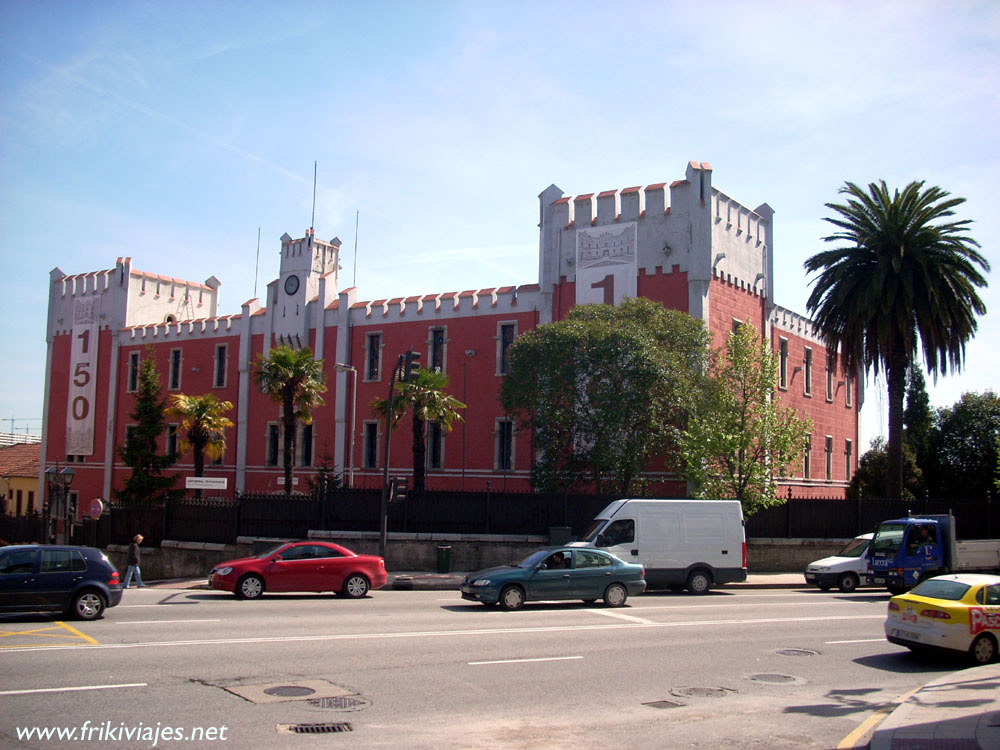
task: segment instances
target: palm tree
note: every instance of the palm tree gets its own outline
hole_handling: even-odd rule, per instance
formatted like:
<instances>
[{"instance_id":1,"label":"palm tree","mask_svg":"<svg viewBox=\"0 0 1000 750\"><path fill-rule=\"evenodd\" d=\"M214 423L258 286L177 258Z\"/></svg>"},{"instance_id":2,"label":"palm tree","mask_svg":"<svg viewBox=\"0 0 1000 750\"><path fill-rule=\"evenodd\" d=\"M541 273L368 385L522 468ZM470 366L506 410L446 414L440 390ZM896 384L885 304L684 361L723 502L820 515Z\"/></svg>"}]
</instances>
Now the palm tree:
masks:
<instances>
[{"instance_id":1,"label":"palm tree","mask_svg":"<svg viewBox=\"0 0 1000 750\"><path fill-rule=\"evenodd\" d=\"M869 184L867 191L849 181L839 192L848 196L846 204L825 203L836 215L824 218L839 230L823 240L847 244L816 254L804 263L807 272L818 274L806 305L832 355L839 351L841 362L848 372L861 365L877 372L884 367L888 381L889 426L887 490L891 499L900 499L902 491L902 445L903 403L907 369L921 352L929 373L936 375L962 369L966 343L977 330L976 316L987 311L975 288L988 285L980 270L989 272L988 261L976 250L980 246L967 232L970 220L953 220L954 209L965 201L937 187L924 188L922 180L890 193L884 181Z\"/></svg>"},{"instance_id":2,"label":"palm tree","mask_svg":"<svg viewBox=\"0 0 1000 750\"><path fill-rule=\"evenodd\" d=\"M310 348L294 349L287 346L280 346L270 350L266 356L260 355L254 364L255 376L259 387L273 402L281 406L281 418L283 433L283 443L284 487L286 496L291 494L296 428L299 421L310 425L312 410L325 404L321 394L326 391L322 360L315 360Z\"/></svg>"},{"instance_id":3,"label":"palm tree","mask_svg":"<svg viewBox=\"0 0 1000 750\"><path fill-rule=\"evenodd\" d=\"M181 430L185 432L180 441L180 454L186 453L189 449L193 451L194 476L199 477L203 476L205 455L211 458L219 458L224 454L226 447L225 430L233 426L233 422L223 414L233 409L233 403L226 401L221 401L213 394L191 396L184 394L174 394L173 403L167 410L168 414L181 418ZM196 496L200 497L201 491L196 489Z\"/></svg>"},{"instance_id":4,"label":"palm tree","mask_svg":"<svg viewBox=\"0 0 1000 750\"><path fill-rule=\"evenodd\" d=\"M412 412L413 458L413 491L422 492L425 487L426 445L426 427L428 423L436 423L445 432L450 432L454 420L465 421L459 411L467 406L444 391L449 382L447 376L435 370L417 370L414 379L397 384L397 393L393 400L392 428L394 429L407 411ZM376 397L371 404L373 413L384 419L387 411L387 401Z\"/></svg>"}]
</instances>

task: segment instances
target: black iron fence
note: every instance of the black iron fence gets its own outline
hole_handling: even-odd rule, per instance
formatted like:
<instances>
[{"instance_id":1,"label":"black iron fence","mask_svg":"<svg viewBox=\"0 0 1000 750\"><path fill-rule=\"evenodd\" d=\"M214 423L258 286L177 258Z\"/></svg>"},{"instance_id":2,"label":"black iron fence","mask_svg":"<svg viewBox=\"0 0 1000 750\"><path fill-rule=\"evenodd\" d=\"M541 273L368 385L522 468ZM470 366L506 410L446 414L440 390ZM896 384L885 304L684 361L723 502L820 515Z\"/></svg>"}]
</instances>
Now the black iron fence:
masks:
<instances>
[{"instance_id":1,"label":"black iron fence","mask_svg":"<svg viewBox=\"0 0 1000 750\"><path fill-rule=\"evenodd\" d=\"M381 497L379 490L336 490L307 496L247 493L230 498L177 498L162 506L128 506L112 503L99 520L87 520L74 528L72 542L101 548L111 544L127 544L134 535L141 532L148 546L158 546L163 539L233 544L239 536L290 538L305 538L310 530L378 531ZM453 492L427 492L388 506L388 530L395 532L480 534L549 534L553 527L569 528L569 535L580 535L598 512L616 497L612 496ZM747 538L847 538L872 529L880 520L912 514L954 512L959 538L988 538L1000 536L1000 503L956 500L931 500L918 502L854 501L839 499L793 499L760 511L746 520ZM44 528L40 515L15 517L0 515L0 539L9 543L43 540Z\"/></svg>"}]
</instances>

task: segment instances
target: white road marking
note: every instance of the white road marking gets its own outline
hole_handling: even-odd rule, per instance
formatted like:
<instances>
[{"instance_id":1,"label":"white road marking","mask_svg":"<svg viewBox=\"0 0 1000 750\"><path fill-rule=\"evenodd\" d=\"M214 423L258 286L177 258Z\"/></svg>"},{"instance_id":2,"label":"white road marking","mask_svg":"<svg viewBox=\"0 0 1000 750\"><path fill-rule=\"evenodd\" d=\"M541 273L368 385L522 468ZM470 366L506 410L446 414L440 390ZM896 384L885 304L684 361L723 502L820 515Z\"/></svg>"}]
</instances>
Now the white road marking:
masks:
<instances>
[{"instance_id":1,"label":"white road marking","mask_svg":"<svg viewBox=\"0 0 1000 750\"><path fill-rule=\"evenodd\" d=\"M850 644L861 643L881 642L885 642L886 639L884 638L868 639L845 640L825 642L825 645Z\"/></svg>"},{"instance_id":2,"label":"white road marking","mask_svg":"<svg viewBox=\"0 0 1000 750\"><path fill-rule=\"evenodd\" d=\"M870 615L759 618L753 619L699 620L681 622L617 623L594 625L472 629L466 630L408 631L389 633L330 634L306 636L277 636L242 638L165 641L110 644L90 644L75 646L51 646L44 649L26 648L7 648L0 652L0 658L9 653L30 653L39 654L62 650L85 649L103 649L107 650L188 646L218 646L269 643L321 642L440 637L449 638L463 636L598 631L616 629L701 627L741 625L760 625L797 622L801 623L866 620L884 620L884 614Z\"/></svg>"},{"instance_id":3,"label":"white road marking","mask_svg":"<svg viewBox=\"0 0 1000 750\"><path fill-rule=\"evenodd\" d=\"M652 625L659 624L647 619L622 613L617 611L605 609L588 609L585 611L593 613L637 623Z\"/></svg>"},{"instance_id":4,"label":"white road marking","mask_svg":"<svg viewBox=\"0 0 1000 750\"><path fill-rule=\"evenodd\" d=\"M567 656L563 657L528 658L490 661L467 662L469 666L486 665L525 663L574 660L582 660L583 656Z\"/></svg>"},{"instance_id":5,"label":"white road marking","mask_svg":"<svg viewBox=\"0 0 1000 750\"><path fill-rule=\"evenodd\" d=\"M71 687L53 688L29 689L4 691L0 691L0 696L9 695L23 695L28 694L51 693L83 691L125 688L146 687L148 683L132 683L128 684L113 684Z\"/></svg>"},{"instance_id":6,"label":"white road marking","mask_svg":"<svg viewBox=\"0 0 1000 750\"><path fill-rule=\"evenodd\" d=\"M163 620L141 621L116 621L115 625L136 625L140 624L144 625L157 624L192 623L217 622L222 621L219 619L181 619L179 620Z\"/></svg>"}]
</instances>

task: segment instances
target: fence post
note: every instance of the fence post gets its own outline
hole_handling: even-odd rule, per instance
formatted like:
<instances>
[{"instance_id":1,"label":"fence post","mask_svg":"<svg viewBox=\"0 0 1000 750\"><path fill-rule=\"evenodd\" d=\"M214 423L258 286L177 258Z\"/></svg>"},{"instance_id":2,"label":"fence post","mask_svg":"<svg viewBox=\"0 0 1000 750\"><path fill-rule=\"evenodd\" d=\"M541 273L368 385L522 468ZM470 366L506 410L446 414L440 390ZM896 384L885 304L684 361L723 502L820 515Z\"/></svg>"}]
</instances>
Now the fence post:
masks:
<instances>
[{"instance_id":1,"label":"fence post","mask_svg":"<svg viewBox=\"0 0 1000 750\"><path fill-rule=\"evenodd\" d=\"M238 491L235 495L236 506L235 519L235 528L234 545L241 535L242 507L242 502L243 494Z\"/></svg>"}]
</instances>

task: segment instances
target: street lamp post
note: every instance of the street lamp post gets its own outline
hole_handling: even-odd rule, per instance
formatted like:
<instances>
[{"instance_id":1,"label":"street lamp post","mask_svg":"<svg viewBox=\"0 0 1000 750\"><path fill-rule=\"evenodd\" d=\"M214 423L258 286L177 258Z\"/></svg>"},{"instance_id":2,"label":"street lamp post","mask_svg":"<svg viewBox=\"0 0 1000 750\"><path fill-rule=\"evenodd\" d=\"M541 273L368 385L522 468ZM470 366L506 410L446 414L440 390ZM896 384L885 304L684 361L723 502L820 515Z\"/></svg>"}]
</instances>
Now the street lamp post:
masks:
<instances>
[{"instance_id":1,"label":"street lamp post","mask_svg":"<svg viewBox=\"0 0 1000 750\"><path fill-rule=\"evenodd\" d=\"M352 399L349 443L348 466L348 486L353 489L354 487L354 449L357 394L356 386L357 372L356 368L352 366L340 363L334 363L334 369L338 372L351 374L351 381Z\"/></svg>"}]
</instances>

